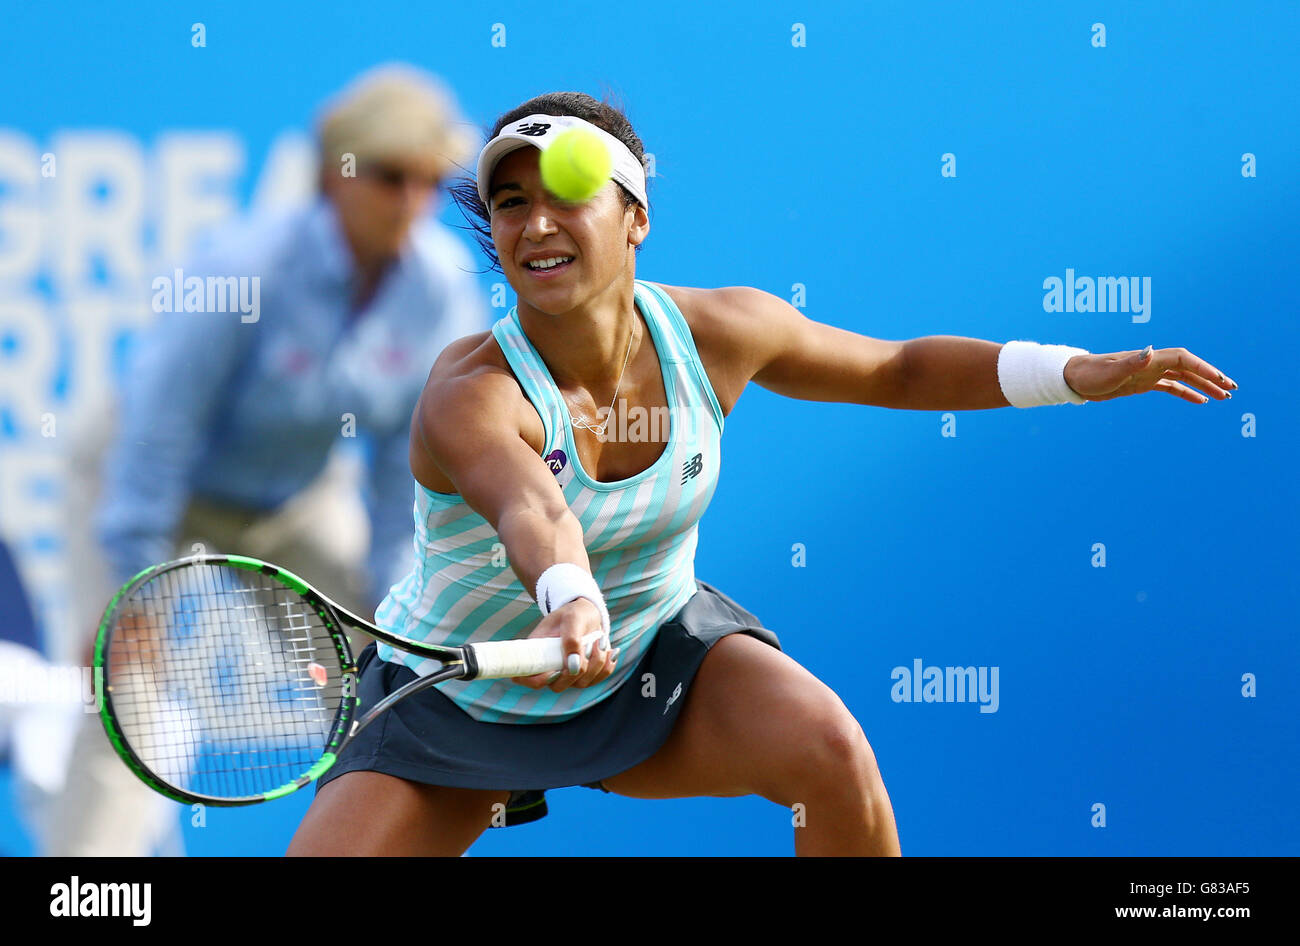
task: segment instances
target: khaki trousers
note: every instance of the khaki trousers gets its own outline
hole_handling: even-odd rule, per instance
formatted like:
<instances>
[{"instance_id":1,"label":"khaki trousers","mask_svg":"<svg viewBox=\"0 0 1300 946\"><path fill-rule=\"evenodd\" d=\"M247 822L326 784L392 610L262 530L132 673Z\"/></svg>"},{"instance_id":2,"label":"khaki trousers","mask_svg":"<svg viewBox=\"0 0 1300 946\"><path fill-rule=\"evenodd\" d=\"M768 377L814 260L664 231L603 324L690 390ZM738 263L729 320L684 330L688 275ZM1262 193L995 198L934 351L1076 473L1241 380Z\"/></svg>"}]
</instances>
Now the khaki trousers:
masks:
<instances>
[{"instance_id":1,"label":"khaki trousers","mask_svg":"<svg viewBox=\"0 0 1300 946\"><path fill-rule=\"evenodd\" d=\"M316 482L271 514L197 500L191 501L179 531L176 557L202 552L242 554L272 562L294 572L340 604L369 619L377 602L369 602L361 573L368 537L357 485L357 468L336 455ZM138 780L114 752L97 715L83 715L78 725L63 791L51 799L41 820L42 853L52 856L145 856L174 845L177 819L184 807L154 792ZM84 624L92 604L102 609L117 589L99 587L97 600L80 607ZM101 563L90 563L86 574L107 572ZM369 639L354 637L355 654ZM78 555L83 559L95 557L84 546Z\"/></svg>"}]
</instances>

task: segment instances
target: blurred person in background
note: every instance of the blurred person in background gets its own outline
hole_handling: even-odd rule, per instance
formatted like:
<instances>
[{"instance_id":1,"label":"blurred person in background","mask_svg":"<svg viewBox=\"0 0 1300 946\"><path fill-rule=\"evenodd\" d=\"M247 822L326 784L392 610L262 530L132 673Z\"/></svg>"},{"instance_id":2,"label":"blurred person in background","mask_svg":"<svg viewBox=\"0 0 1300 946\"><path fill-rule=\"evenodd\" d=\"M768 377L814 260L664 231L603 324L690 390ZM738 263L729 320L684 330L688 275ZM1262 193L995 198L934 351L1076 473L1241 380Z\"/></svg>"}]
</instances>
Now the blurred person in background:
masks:
<instances>
[{"instance_id":1,"label":"blurred person in background","mask_svg":"<svg viewBox=\"0 0 1300 946\"><path fill-rule=\"evenodd\" d=\"M83 438L73 461L84 481L69 504L73 528L94 537L71 555L80 595L75 610L87 635L86 663L100 613L120 584L152 564L195 552L244 554L285 566L356 612L368 615L409 568L414 494L408 463L408 422L431 365L449 341L487 329L489 312L472 272L472 255L451 230L427 215L439 188L479 147L474 126L462 119L453 94L439 79L408 66L388 65L364 74L324 109L318 125L319 195L305 208L245 220L215 233L181 272L153 282L153 307L164 312L134 351L118 404L115 438L100 463L93 437ZM171 847L178 807L142 785L113 752L97 717L87 716L77 732L62 793L55 801L44 853L57 856L144 855ZM193 277L231 288L227 305L215 304L211 288L192 304L175 305ZM352 464L339 463L340 446L355 445Z\"/></svg>"},{"instance_id":2,"label":"blurred person in background","mask_svg":"<svg viewBox=\"0 0 1300 946\"><path fill-rule=\"evenodd\" d=\"M0 764L11 767L15 800L29 830L39 837L41 804L61 781L61 773L51 770L50 755L41 750L46 741L60 731L60 722L77 709L51 704L49 692L41 693L41 682L49 678L51 668L45 657L34 613L16 564L5 542L0 538ZM0 849L0 856L9 856L12 852Z\"/></svg>"}]
</instances>

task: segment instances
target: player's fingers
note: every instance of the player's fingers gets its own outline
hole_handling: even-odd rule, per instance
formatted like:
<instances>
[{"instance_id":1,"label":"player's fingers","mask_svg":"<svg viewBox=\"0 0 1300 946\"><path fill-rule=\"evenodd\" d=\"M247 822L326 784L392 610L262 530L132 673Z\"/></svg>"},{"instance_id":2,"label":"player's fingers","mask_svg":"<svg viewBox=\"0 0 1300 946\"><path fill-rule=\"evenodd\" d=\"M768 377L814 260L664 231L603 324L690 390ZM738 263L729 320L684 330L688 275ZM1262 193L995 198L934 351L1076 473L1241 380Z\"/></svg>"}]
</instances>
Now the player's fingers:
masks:
<instances>
[{"instance_id":1,"label":"player's fingers","mask_svg":"<svg viewBox=\"0 0 1300 946\"><path fill-rule=\"evenodd\" d=\"M563 633L564 659L564 668L549 682L549 688L556 693L563 692L578 682L588 669L589 660L585 653L590 647L590 643L584 640L580 632L584 629L579 625L572 625Z\"/></svg>"},{"instance_id":2,"label":"player's fingers","mask_svg":"<svg viewBox=\"0 0 1300 946\"><path fill-rule=\"evenodd\" d=\"M577 680L565 670L550 671L529 676L511 678L513 682L536 689L550 687L555 692L562 692L572 686L588 686L609 676L617 666L617 649L607 649L602 651L597 644L593 644L596 648L596 656L587 660L584 672L578 676Z\"/></svg>"},{"instance_id":3,"label":"player's fingers","mask_svg":"<svg viewBox=\"0 0 1300 946\"><path fill-rule=\"evenodd\" d=\"M1184 385L1167 379L1161 379L1152 387L1156 390L1161 390L1188 401L1192 403L1201 404L1208 402L1208 398L1193 391Z\"/></svg>"},{"instance_id":4,"label":"player's fingers","mask_svg":"<svg viewBox=\"0 0 1300 946\"><path fill-rule=\"evenodd\" d=\"M602 633L589 638L589 647L586 653L588 658L586 668L574 685L580 687L589 686L608 676L607 668L609 661L609 643Z\"/></svg>"},{"instance_id":5,"label":"player's fingers","mask_svg":"<svg viewBox=\"0 0 1300 946\"><path fill-rule=\"evenodd\" d=\"M1222 387L1192 372L1175 369L1165 369L1164 378L1182 381L1219 400L1225 400L1231 397L1230 393Z\"/></svg>"},{"instance_id":6,"label":"player's fingers","mask_svg":"<svg viewBox=\"0 0 1300 946\"><path fill-rule=\"evenodd\" d=\"M599 655L590 662L589 672L574 686L586 687L602 681L612 674L617 666L619 649L610 649Z\"/></svg>"},{"instance_id":7,"label":"player's fingers","mask_svg":"<svg viewBox=\"0 0 1300 946\"><path fill-rule=\"evenodd\" d=\"M555 692L562 692L571 687L587 687L605 678L612 672L611 653L608 640L601 629L582 637L578 654L581 658L578 674L570 673L571 663L566 669L549 687Z\"/></svg>"},{"instance_id":8,"label":"player's fingers","mask_svg":"<svg viewBox=\"0 0 1300 946\"><path fill-rule=\"evenodd\" d=\"M601 680L609 676L616 670L620 652L620 648L612 648L609 652L605 667L601 675Z\"/></svg>"},{"instance_id":9,"label":"player's fingers","mask_svg":"<svg viewBox=\"0 0 1300 946\"><path fill-rule=\"evenodd\" d=\"M550 671L523 677L511 677L512 682L532 688L537 689L543 688L549 685L560 673L556 671Z\"/></svg>"},{"instance_id":10,"label":"player's fingers","mask_svg":"<svg viewBox=\"0 0 1300 946\"><path fill-rule=\"evenodd\" d=\"M1172 370L1192 375L1210 384L1220 386L1224 389L1237 389L1237 384L1212 365L1183 348L1157 350L1151 362L1165 370Z\"/></svg>"},{"instance_id":11,"label":"player's fingers","mask_svg":"<svg viewBox=\"0 0 1300 946\"><path fill-rule=\"evenodd\" d=\"M599 649L596 641L585 642L583 653L584 660L581 673L574 677L571 685L578 687L586 687L595 681L605 662L605 652Z\"/></svg>"}]
</instances>

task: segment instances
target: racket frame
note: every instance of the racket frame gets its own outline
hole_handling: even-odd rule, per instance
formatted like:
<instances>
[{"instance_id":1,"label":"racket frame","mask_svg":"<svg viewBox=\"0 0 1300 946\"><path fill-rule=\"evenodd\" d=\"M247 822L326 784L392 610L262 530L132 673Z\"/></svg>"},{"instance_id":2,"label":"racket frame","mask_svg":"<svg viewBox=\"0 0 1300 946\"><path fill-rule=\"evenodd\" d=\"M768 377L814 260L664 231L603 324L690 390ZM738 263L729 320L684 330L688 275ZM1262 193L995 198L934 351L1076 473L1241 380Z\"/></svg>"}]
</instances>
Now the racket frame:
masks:
<instances>
[{"instance_id":1,"label":"racket frame","mask_svg":"<svg viewBox=\"0 0 1300 946\"><path fill-rule=\"evenodd\" d=\"M148 567L124 583L107 605L97 631L93 667L102 674L101 722L115 751L137 777L154 790L176 802L224 807L239 807L279 799L315 781L332 766L348 741L391 706L413 693L449 679L472 679L479 672L472 648L435 646L386 632L323 595L298 576L284 568L250 557L237 555L199 554ZM106 663L120 601L129 600L135 589L167 572L204 564L225 565L269 576L298 593L321 619L336 648L342 670L342 697L320 758L303 774L272 790L243 798L221 798L185 791L167 783L154 774L130 746L113 710L113 688ZM357 669L343 625L348 625L390 645L419 656L439 660L445 667L402 686L358 719L359 701L356 677Z\"/></svg>"}]
</instances>

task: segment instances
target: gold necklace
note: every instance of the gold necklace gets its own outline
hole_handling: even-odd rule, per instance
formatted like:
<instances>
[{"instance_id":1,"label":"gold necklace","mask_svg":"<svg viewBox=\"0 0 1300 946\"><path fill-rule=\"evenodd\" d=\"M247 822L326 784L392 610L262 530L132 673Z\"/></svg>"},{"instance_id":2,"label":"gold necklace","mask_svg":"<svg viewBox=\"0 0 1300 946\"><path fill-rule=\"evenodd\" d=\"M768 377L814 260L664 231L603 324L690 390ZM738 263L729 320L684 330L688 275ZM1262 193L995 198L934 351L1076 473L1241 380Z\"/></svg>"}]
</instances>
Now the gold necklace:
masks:
<instances>
[{"instance_id":1,"label":"gold necklace","mask_svg":"<svg viewBox=\"0 0 1300 946\"><path fill-rule=\"evenodd\" d=\"M625 372L630 356L630 351L636 332L635 315L634 318L633 330L630 334L628 347L623 368L620 374L606 420L603 424L595 425L588 423L570 412L570 419L573 426L592 430L598 436L603 437L612 416L622 378Z\"/></svg>"}]
</instances>

